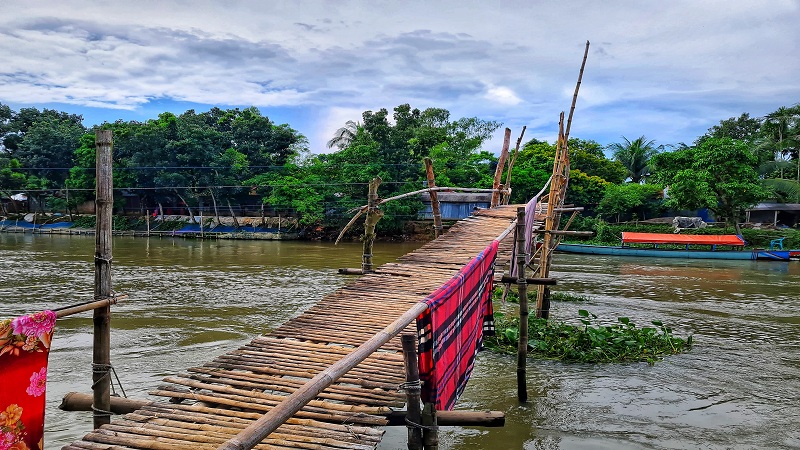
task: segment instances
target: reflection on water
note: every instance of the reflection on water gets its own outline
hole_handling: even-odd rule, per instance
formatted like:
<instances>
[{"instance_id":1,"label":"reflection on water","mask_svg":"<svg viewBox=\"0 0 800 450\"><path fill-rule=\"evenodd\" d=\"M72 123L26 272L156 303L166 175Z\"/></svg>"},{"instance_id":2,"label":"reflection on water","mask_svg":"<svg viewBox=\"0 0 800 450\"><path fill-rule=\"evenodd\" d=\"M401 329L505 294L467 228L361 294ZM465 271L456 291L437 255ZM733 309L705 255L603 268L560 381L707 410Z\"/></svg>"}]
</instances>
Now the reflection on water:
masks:
<instances>
[{"instance_id":1,"label":"reflection on water","mask_svg":"<svg viewBox=\"0 0 800 450\"><path fill-rule=\"evenodd\" d=\"M442 428L441 449L655 449L800 448L800 351L796 348L800 335L800 263L733 261L652 261L632 258L588 257L556 254L553 276L560 280L556 290L590 296L584 303L555 303L552 314L556 320L574 320L579 309L587 309L609 323L624 315L641 327L659 319L681 336L694 335L694 349L654 364L571 364L531 359L528 368L529 403L520 406L516 399L516 363L513 357L481 353L474 375L457 408L506 411L508 424L503 428ZM114 240L115 290L132 295L130 300L113 308L112 360L130 397L147 398L147 391L157 387L162 377L204 362L291 318L346 281L335 269L360 265L360 244L351 244L245 241L197 241L121 238ZM94 238L0 235L0 316L4 317L85 300L92 295ZM71 390L90 392L91 318L87 314L58 321L48 382L47 448L55 449L85 434L92 427L89 413L67 413L55 409L64 393ZM382 263L411 250L417 245L376 245L376 258ZM405 449L405 427L390 428L380 449Z\"/></svg>"}]
</instances>

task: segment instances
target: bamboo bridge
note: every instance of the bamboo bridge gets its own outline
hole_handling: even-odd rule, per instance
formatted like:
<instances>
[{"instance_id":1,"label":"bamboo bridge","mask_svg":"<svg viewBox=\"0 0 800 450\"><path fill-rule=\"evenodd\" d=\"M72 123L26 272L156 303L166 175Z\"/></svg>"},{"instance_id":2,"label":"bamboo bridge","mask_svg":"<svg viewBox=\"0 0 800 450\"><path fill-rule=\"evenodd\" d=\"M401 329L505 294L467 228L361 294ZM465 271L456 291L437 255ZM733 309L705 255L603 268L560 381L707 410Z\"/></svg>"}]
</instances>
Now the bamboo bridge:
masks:
<instances>
[{"instance_id":1,"label":"bamboo bridge","mask_svg":"<svg viewBox=\"0 0 800 450\"><path fill-rule=\"evenodd\" d=\"M168 400L148 403L87 434L82 440L63 447L67 450L134 449L216 449L282 402L290 394L367 341L448 280L492 241L507 232L518 214L515 206L503 206L483 211L453 226L448 232L417 250L362 276L324 298L320 303L266 335L260 336L237 350L221 355L204 365L164 379L165 383L151 394ZM281 425L255 448L368 449L377 447L384 432L380 427L388 424L392 413L403 408L406 395L398 388L405 380L403 356L399 337L395 337L342 376ZM511 254L512 238L501 241L498 265ZM413 324L406 331L414 334Z\"/></svg>"},{"instance_id":2,"label":"bamboo bridge","mask_svg":"<svg viewBox=\"0 0 800 450\"><path fill-rule=\"evenodd\" d=\"M110 277L111 245L111 131L97 131L97 235L95 297L99 301L79 307L82 312L94 308L95 341L93 362L94 400L88 404L94 412L95 429L63 450L108 450L145 449L157 450L322 449L373 449L379 446L386 424L409 424L409 448L437 448L435 441L417 440L418 425L434 425L419 416L419 376L413 340L405 337L416 334L415 319L429 309L425 298L448 283L489 246L497 250L495 278L508 285L516 283L519 293L520 324L517 363L519 401L527 401L525 370L527 351L527 283L539 284L535 314L545 318L550 260L562 234L579 233L566 231L572 219L559 232L561 212L572 211L574 216L581 208L566 208L564 202L569 176L568 138L572 117L589 46L588 41L568 120L561 113L554 165L546 203L537 201L548 185L526 205L508 205L511 173L525 128L520 136L504 183L500 185L510 144L510 128L506 134L492 190L492 206L458 222L443 235L435 192L435 185L430 160L425 161L437 238L415 251L374 269L370 253L376 224L382 215L377 206L391 199L378 200L379 177L370 182L369 200L345 228L366 214L361 276L323 299L318 304L273 331L203 365L163 379L165 383L150 393L163 400L137 402L132 411L110 421L109 376L109 307L113 302ZM543 236L539 246L533 246L533 233ZM508 276L501 276L508 262ZM534 278L526 278L531 268Z\"/></svg>"}]
</instances>

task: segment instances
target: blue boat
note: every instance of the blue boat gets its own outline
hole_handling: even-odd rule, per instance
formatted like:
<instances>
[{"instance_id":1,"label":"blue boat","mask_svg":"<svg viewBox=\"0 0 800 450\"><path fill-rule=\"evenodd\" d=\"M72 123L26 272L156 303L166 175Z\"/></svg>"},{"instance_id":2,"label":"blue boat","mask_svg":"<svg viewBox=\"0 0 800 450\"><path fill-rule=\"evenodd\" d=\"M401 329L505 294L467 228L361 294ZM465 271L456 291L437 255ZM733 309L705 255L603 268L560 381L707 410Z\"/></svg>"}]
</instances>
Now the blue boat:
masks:
<instances>
[{"instance_id":1,"label":"blue boat","mask_svg":"<svg viewBox=\"0 0 800 450\"><path fill-rule=\"evenodd\" d=\"M566 253L618 256L630 256L652 258L714 259L737 260L758 260L781 261L800 260L800 250L766 249L757 249L747 250L743 249L744 241L741 236L733 235L679 235L648 233L634 233L624 232L621 246L608 246L577 244L559 244L555 251ZM657 248L661 244L684 245L684 249L669 249ZM654 247L632 247L626 244L652 244ZM696 249L689 246L708 246L708 249ZM718 246L727 246L731 249L717 249Z\"/></svg>"}]
</instances>

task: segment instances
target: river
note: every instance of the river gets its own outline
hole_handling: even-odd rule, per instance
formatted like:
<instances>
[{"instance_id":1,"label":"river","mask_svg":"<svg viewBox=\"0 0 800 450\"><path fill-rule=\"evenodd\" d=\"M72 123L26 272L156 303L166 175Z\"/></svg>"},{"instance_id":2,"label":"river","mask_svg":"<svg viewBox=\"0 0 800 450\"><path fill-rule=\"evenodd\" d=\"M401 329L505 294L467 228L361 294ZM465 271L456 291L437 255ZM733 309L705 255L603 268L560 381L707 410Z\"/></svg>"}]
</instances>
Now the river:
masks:
<instances>
[{"instance_id":1,"label":"river","mask_svg":"<svg viewBox=\"0 0 800 450\"><path fill-rule=\"evenodd\" d=\"M515 358L482 352L458 409L500 410L508 414L505 428L441 428L441 449L657 449L800 448L800 312L800 263L732 261L647 261L635 258L591 257L556 254L552 276L560 281L555 290L588 296L589 301L554 303L551 317L572 322L580 309L587 309L606 322L625 316L641 326L660 319L680 336L694 335L695 345L690 352L669 357L654 364L572 364L530 359L528 367L529 402L521 405L516 401ZM113 288L131 298L112 308L112 362L128 396L144 399L163 377L203 363L283 323L347 281L335 269L360 265L360 245L279 241L203 241L166 238L114 238ZM86 301L92 297L94 238L90 236L38 236L0 233L0 318ZM66 391L90 392L91 312L58 320L48 374L47 449L56 449L80 437L91 429L90 412L63 412L56 408ZM375 259L381 264L415 249L419 244L376 244ZM405 449L405 427L389 428L381 450Z\"/></svg>"}]
</instances>

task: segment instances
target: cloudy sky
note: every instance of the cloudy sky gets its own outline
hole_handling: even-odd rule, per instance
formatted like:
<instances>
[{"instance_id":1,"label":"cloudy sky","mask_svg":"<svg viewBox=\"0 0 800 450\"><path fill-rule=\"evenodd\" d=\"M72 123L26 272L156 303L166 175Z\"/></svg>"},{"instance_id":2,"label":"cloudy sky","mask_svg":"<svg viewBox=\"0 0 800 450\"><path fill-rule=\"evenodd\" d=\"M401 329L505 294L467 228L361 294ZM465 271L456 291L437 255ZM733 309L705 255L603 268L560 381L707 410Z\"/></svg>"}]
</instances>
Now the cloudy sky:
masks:
<instances>
[{"instance_id":1,"label":"cloudy sky","mask_svg":"<svg viewBox=\"0 0 800 450\"><path fill-rule=\"evenodd\" d=\"M313 153L326 152L325 143L346 120L359 120L361 112L408 103L417 108L438 107L449 109L453 118L473 116L502 122L516 135L527 124L526 138L555 139L558 115L569 107L586 41L592 42L572 128L572 136L607 144L644 135L660 144L689 143L721 120L747 112L756 117L800 101L800 0L646 0L476 1L471 0L209 1L128 1L0 0L0 101L16 110L27 106L44 107L82 114L88 126L106 121L150 119L165 111L256 106L276 123L287 123L308 137ZM485 149L498 152L502 140L496 137Z\"/></svg>"}]
</instances>

